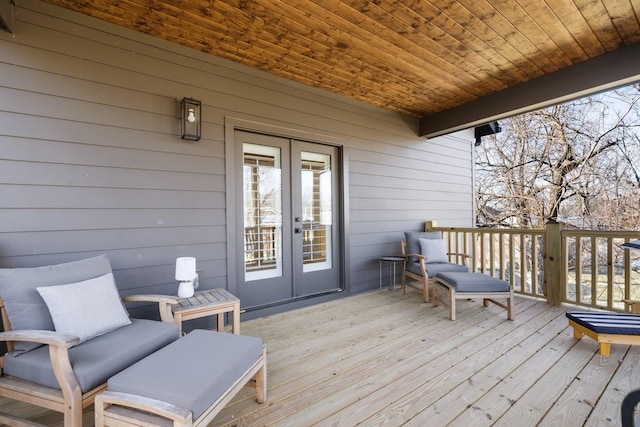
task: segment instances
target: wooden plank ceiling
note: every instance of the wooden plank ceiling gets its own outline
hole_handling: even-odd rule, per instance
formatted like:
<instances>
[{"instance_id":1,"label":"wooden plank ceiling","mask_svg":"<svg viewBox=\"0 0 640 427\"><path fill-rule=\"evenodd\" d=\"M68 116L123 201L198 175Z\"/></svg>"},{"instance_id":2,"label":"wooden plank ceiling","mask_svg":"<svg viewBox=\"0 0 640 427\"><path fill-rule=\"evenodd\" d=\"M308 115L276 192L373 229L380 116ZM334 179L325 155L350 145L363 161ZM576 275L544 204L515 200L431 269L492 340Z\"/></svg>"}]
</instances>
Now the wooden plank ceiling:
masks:
<instances>
[{"instance_id":1,"label":"wooden plank ceiling","mask_svg":"<svg viewBox=\"0 0 640 427\"><path fill-rule=\"evenodd\" d=\"M640 0L265 0L45 0L51 3L191 48L225 58L309 85L321 88L413 117L422 118L477 100L539 77L640 42Z\"/></svg>"}]
</instances>

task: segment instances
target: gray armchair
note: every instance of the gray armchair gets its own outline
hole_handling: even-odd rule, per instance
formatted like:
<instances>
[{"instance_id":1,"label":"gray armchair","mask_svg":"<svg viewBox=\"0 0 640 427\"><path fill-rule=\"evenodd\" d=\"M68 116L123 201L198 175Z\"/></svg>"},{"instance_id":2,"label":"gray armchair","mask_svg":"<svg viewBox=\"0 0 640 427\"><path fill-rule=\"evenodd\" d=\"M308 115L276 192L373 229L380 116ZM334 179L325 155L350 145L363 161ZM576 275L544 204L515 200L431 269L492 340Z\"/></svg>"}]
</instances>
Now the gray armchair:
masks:
<instances>
[{"instance_id":1,"label":"gray armchair","mask_svg":"<svg viewBox=\"0 0 640 427\"><path fill-rule=\"evenodd\" d=\"M6 342L8 351L0 360L0 396L29 403L64 413L64 427L82 427L82 409L92 404L96 395L106 389L107 379L139 360L179 338L178 328L170 314L170 306L178 301L168 296L148 296L145 300L159 303L163 322L145 319L131 319L119 298L108 257L100 256L62 264L31 268L0 269L0 313L5 332L0 333L0 341ZM23 425L10 415L0 413L0 423ZM70 333L76 327L79 333Z\"/></svg>"},{"instance_id":2,"label":"gray armchair","mask_svg":"<svg viewBox=\"0 0 640 427\"><path fill-rule=\"evenodd\" d=\"M440 272L469 272L466 262L468 255L464 254L447 252L445 243L440 232L405 232L405 239L401 243L402 256L406 259L405 266L402 276L402 287L410 286L423 292L424 302L430 302L429 287L433 285L435 280L435 276ZM462 264L448 262L452 258L459 260ZM407 281L407 277L416 281L412 282Z\"/></svg>"}]
</instances>

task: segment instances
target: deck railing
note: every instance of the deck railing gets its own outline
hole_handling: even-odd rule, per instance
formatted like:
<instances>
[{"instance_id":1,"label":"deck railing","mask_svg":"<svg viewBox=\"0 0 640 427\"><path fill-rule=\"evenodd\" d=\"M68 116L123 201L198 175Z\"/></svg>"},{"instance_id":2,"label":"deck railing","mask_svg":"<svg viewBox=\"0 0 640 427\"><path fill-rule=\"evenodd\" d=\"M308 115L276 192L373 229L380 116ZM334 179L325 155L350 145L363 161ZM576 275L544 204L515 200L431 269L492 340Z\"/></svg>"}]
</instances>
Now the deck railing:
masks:
<instances>
[{"instance_id":1,"label":"deck railing","mask_svg":"<svg viewBox=\"0 0 640 427\"><path fill-rule=\"evenodd\" d=\"M640 251L631 251L620 248L621 244L640 237L640 232L571 230L562 228L560 224L548 224L545 229L504 229L440 227L429 220L425 225L425 231L441 231L448 244L450 252L465 253L470 256L469 263L470 270L487 274L510 282L517 293L545 298L552 304L569 303L602 309L625 311L624 300L640 300Z\"/></svg>"}]
</instances>

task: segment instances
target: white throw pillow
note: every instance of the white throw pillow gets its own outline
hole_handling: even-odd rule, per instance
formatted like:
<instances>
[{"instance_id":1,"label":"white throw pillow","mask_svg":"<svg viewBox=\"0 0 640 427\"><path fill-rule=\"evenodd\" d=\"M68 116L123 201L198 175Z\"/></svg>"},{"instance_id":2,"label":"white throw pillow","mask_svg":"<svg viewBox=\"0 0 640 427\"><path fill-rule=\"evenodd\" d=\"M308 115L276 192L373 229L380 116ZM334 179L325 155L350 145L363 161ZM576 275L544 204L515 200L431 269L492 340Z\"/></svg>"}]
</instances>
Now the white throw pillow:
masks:
<instances>
[{"instance_id":1,"label":"white throw pillow","mask_svg":"<svg viewBox=\"0 0 640 427\"><path fill-rule=\"evenodd\" d=\"M421 253L425 258L425 263L447 263L448 259L446 247L446 243L444 239L418 239L421 247Z\"/></svg>"},{"instance_id":2,"label":"white throw pillow","mask_svg":"<svg viewBox=\"0 0 640 427\"><path fill-rule=\"evenodd\" d=\"M70 334L80 337L80 343L131 323L127 312L120 299L112 272L99 277L76 283L54 286L36 287L37 290L44 300L50 312L56 331Z\"/></svg>"}]
</instances>

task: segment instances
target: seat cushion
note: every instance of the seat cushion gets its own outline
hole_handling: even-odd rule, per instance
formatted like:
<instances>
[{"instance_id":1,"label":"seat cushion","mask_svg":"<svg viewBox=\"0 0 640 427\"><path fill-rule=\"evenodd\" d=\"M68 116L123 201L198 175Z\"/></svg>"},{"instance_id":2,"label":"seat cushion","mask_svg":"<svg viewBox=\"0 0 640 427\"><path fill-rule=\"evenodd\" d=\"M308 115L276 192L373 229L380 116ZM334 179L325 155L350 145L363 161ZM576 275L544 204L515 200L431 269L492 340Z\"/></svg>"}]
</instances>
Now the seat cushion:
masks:
<instances>
[{"instance_id":1,"label":"seat cushion","mask_svg":"<svg viewBox=\"0 0 640 427\"><path fill-rule=\"evenodd\" d=\"M640 315L636 314L614 313L592 312L567 312L566 317L584 327L597 333L615 334L624 335L640 335Z\"/></svg>"},{"instance_id":2,"label":"seat cushion","mask_svg":"<svg viewBox=\"0 0 640 427\"><path fill-rule=\"evenodd\" d=\"M489 276L485 274L469 272L464 273L458 272L438 272L437 278L442 279L455 288L457 292L510 292L510 286L508 282Z\"/></svg>"},{"instance_id":3,"label":"seat cushion","mask_svg":"<svg viewBox=\"0 0 640 427\"><path fill-rule=\"evenodd\" d=\"M178 339L179 335L177 324L143 319L131 319L132 323L95 338L69 349L69 356L72 367L82 391L85 392L105 382L110 377L157 350ZM59 386L50 363L48 346L42 346L29 352L11 352L6 355L5 360L4 373L9 375L59 390Z\"/></svg>"},{"instance_id":4,"label":"seat cushion","mask_svg":"<svg viewBox=\"0 0 640 427\"><path fill-rule=\"evenodd\" d=\"M260 357L263 351L263 344L261 338L202 330L194 330L179 340L160 350L109 379L108 384L108 391L124 392L155 399L172 404L192 412L193 419L197 419L205 410L235 383L239 377L249 369Z\"/></svg>"},{"instance_id":5,"label":"seat cushion","mask_svg":"<svg viewBox=\"0 0 640 427\"><path fill-rule=\"evenodd\" d=\"M4 303L13 330L54 330L54 325L45 302L37 292L36 287L53 286L77 282L102 276L112 271L108 256L103 254L99 256L72 262L46 266L27 268L0 269L0 296ZM39 347L39 344L24 342L15 342L14 349L23 352Z\"/></svg>"}]
</instances>

